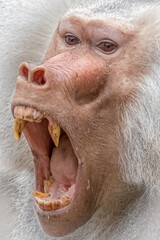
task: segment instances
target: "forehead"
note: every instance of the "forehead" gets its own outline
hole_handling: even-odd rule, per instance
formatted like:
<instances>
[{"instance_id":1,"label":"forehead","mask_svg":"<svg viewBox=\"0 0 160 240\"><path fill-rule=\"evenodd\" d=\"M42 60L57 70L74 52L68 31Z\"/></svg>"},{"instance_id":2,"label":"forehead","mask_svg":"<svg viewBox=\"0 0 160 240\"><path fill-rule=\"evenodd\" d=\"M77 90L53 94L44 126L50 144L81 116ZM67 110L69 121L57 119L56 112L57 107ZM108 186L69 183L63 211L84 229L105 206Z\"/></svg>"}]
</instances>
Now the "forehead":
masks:
<instances>
[{"instance_id":1,"label":"forehead","mask_svg":"<svg viewBox=\"0 0 160 240\"><path fill-rule=\"evenodd\" d=\"M136 30L134 25L130 22L125 20L113 18L99 17L98 16L94 17L84 14L78 13L78 12L73 14L73 13L66 16L62 18L59 24L59 28L62 29L76 28L82 31L83 29L83 31L91 29L100 29L105 32L106 30L107 29L113 31L115 30L119 32L119 33L132 35L135 31Z\"/></svg>"}]
</instances>

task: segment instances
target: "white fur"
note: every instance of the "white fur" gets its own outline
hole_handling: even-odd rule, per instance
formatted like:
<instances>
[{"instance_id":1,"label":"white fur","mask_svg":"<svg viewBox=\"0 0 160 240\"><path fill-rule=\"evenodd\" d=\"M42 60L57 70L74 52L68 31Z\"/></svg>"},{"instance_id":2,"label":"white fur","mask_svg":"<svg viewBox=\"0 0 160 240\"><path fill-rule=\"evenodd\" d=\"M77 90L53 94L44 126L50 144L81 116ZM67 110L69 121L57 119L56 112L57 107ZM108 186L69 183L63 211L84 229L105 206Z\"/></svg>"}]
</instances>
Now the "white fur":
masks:
<instances>
[{"instance_id":1,"label":"white fur","mask_svg":"<svg viewBox=\"0 0 160 240\"><path fill-rule=\"evenodd\" d=\"M145 21L146 33L150 32L149 36L154 37L157 45L157 51L153 53L150 62L151 68L150 73L146 76L141 76L143 83L138 85L140 92L138 96L133 96L133 102L120 116L123 122L119 129L119 133L121 141L119 162L123 176L124 181L130 186L137 189L136 193L124 213L115 224L113 217L112 206L102 206L89 221L86 225L64 239L93 240L160 240L160 125L160 70L159 66L160 48L160 18L158 9L158 1L117 1L118 4L125 4L127 8L121 10L120 13L112 8L107 12L110 16L114 15L118 18L129 17L131 19L137 17L137 24L143 24ZM0 92L0 123L1 127L0 134L0 162L0 225L2 228L0 231L0 239L22 240L40 240L54 239L45 235L37 222L33 213L32 204L32 196L31 192L34 187L34 178L32 157L24 137L20 143L16 143L13 138L13 120L10 109L11 96L14 89L19 65L22 61L26 61L39 63L42 60L59 18L69 6L71 1L45 0L0 0ZM94 8L93 1L84 1L80 8L84 10L88 13ZM132 8L133 12L129 13L127 7L134 2ZM103 12L97 12L97 15L107 17ZM109 6L114 6L114 1L108 1ZM103 3L107 1L98 1L97 5ZM79 11L79 4L74 9ZM89 6L86 11L85 5ZM130 197L126 194L126 199Z\"/></svg>"}]
</instances>

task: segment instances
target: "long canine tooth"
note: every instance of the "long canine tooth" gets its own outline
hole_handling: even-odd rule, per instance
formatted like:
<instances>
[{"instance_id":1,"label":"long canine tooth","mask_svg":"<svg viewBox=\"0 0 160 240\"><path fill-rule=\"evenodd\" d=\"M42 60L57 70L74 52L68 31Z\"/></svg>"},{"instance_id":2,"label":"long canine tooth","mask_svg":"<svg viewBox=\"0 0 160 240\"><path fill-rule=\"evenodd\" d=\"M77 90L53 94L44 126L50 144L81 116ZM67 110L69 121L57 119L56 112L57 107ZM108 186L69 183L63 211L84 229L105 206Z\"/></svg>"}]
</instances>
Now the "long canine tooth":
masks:
<instances>
[{"instance_id":1,"label":"long canine tooth","mask_svg":"<svg viewBox=\"0 0 160 240\"><path fill-rule=\"evenodd\" d=\"M58 147L59 143L60 134L61 132L61 128L56 124L58 123L54 123L51 127L50 123L48 126L48 129L53 141L54 141L55 146Z\"/></svg>"},{"instance_id":2,"label":"long canine tooth","mask_svg":"<svg viewBox=\"0 0 160 240\"><path fill-rule=\"evenodd\" d=\"M27 123L28 122L23 120L17 119L15 119L14 122L14 136L17 141L20 141L21 136L22 132L25 127Z\"/></svg>"}]
</instances>

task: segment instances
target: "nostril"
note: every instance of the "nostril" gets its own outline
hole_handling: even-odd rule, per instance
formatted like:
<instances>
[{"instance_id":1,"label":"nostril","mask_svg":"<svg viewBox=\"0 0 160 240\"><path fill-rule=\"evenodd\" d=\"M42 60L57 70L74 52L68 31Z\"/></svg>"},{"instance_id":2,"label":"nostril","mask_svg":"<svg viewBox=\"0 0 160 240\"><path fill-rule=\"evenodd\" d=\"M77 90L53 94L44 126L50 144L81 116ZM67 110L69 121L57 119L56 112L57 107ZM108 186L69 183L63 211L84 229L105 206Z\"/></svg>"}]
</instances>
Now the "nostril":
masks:
<instances>
[{"instance_id":1,"label":"nostril","mask_svg":"<svg viewBox=\"0 0 160 240\"><path fill-rule=\"evenodd\" d=\"M46 82L44 75L45 74L44 70L39 70L35 72L33 77L33 81L39 85L44 85Z\"/></svg>"},{"instance_id":2,"label":"nostril","mask_svg":"<svg viewBox=\"0 0 160 240\"><path fill-rule=\"evenodd\" d=\"M27 67L25 65L23 68L23 76L27 78L28 80L28 72L29 72Z\"/></svg>"},{"instance_id":3,"label":"nostril","mask_svg":"<svg viewBox=\"0 0 160 240\"><path fill-rule=\"evenodd\" d=\"M29 70L27 66L26 67L26 63L22 63L19 68L19 75L22 77L24 77L22 78L28 81Z\"/></svg>"}]
</instances>

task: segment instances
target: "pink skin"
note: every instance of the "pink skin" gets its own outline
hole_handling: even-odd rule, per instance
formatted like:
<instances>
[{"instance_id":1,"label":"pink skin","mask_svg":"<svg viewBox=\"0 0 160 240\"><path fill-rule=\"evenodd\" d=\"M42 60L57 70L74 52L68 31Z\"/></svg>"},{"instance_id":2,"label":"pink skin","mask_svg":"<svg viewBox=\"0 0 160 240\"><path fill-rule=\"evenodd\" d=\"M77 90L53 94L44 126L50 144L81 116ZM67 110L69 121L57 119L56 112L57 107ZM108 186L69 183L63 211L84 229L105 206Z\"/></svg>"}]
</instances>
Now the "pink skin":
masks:
<instances>
[{"instance_id":1,"label":"pink skin","mask_svg":"<svg viewBox=\"0 0 160 240\"><path fill-rule=\"evenodd\" d=\"M52 236L64 236L74 231L85 223L102 204L106 204L115 203L113 211L116 213L124 210L123 193L124 189L128 190L129 188L121 177L118 161L118 145L119 141L117 133L117 128L119 125L119 110L129 102L132 94L136 92L137 82L140 75L145 73L146 62L149 57L150 52L144 49L139 49L138 46L148 46L151 44L141 44L142 39L147 41L147 32L141 32L141 39L138 32L143 28L136 29L133 25L111 19L105 20L92 20L87 17L82 18L74 15L66 16L61 22L52 39L42 65L37 67L24 63L20 67L16 88L12 103L12 111L15 106L21 105L30 106L44 113L46 118L50 121L55 121L63 128L69 139L65 136L61 138L59 147L52 150L53 146L47 131L47 127L48 121L41 123L38 128L32 124L28 123L24 131L25 135L34 154L35 160L36 182L38 190L43 190L43 178L48 178L50 173L55 177L56 181L65 185L69 185L76 184L75 192L71 204L66 208L61 211L52 212L48 220L48 213L43 212L43 215L37 208L37 213L40 221L45 232ZM118 48L114 53L110 54L104 52L98 46L100 42L109 40L117 43ZM68 45L65 42L65 35L69 33L79 38L80 44ZM118 202L120 196L122 204L122 209ZM119 196L116 190L119 189ZM142 66L142 57L144 66ZM115 208L119 205L119 209Z\"/></svg>"}]
</instances>

